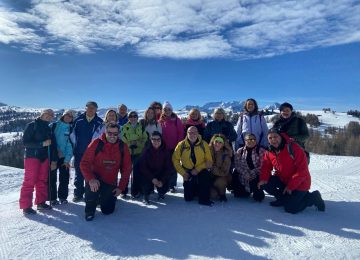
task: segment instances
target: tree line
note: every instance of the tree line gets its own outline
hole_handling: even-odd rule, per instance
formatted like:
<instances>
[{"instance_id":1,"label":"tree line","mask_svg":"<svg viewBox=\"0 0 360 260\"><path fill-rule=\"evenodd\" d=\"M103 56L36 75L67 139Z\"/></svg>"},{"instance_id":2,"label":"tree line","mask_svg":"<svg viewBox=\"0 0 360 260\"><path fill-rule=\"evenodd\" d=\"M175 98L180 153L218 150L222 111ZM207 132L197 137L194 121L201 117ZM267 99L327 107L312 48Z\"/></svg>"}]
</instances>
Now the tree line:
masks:
<instances>
[{"instance_id":1,"label":"tree line","mask_svg":"<svg viewBox=\"0 0 360 260\"><path fill-rule=\"evenodd\" d=\"M356 110L350 110L346 113L349 115L351 115L355 117L360 118L360 111Z\"/></svg>"},{"instance_id":2,"label":"tree line","mask_svg":"<svg viewBox=\"0 0 360 260\"><path fill-rule=\"evenodd\" d=\"M309 152L320 154L334 155L353 156L360 156L360 126L359 122L350 121L348 125L342 128L331 127L323 134L317 130L311 129L309 130L310 136L306 143L306 147Z\"/></svg>"},{"instance_id":3,"label":"tree line","mask_svg":"<svg viewBox=\"0 0 360 260\"><path fill-rule=\"evenodd\" d=\"M3 144L0 145L0 165L2 165L14 167L23 169L24 167L24 146L21 138L7 143Z\"/></svg>"}]
</instances>

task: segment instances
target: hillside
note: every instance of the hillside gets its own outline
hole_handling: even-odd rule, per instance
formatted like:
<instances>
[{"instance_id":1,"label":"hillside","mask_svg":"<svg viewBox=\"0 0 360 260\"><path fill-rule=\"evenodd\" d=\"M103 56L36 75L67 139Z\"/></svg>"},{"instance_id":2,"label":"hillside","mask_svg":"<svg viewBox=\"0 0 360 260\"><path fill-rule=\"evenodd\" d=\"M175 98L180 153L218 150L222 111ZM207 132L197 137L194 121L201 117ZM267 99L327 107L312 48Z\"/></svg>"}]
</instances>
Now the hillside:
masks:
<instances>
[{"instance_id":1,"label":"hillside","mask_svg":"<svg viewBox=\"0 0 360 260\"><path fill-rule=\"evenodd\" d=\"M312 208L307 208L304 212L294 215L286 213L281 208L272 208L267 204L274 199L267 197L261 204L245 199L235 199L231 197L227 203L217 203L211 208L200 206L195 202L185 203L181 193L167 195L164 203L155 202L149 206L145 206L141 202L118 200L115 213L110 216L104 216L98 212L93 222L86 222L83 217L84 203L76 204L60 205L53 210L25 218L18 208L19 189L22 181L23 171L19 169L0 166L0 220L1 224L0 259L152 259L318 259L360 259L360 223L358 219L360 212L360 158L352 157L322 156L313 154L310 167L312 175L312 190L320 189L326 202L326 212L319 212Z\"/></svg>"}]
</instances>

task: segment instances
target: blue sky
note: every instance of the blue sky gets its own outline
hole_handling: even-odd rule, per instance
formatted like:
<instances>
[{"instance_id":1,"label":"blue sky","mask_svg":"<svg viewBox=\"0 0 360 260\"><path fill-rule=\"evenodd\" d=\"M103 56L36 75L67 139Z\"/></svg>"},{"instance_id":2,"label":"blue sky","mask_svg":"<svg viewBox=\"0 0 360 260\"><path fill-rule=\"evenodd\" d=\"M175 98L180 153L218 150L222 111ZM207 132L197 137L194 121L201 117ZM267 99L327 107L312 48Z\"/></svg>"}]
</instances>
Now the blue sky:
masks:
<instances>
[{"instance_id":1,"label":"blue sky","mask_svg":"<svg viewBox=\"0 0 360 260\"><path fill-rule=\"evenodd\" d=\"M222 101L242 100L253 96L262 106L276 102L289 101L298 109L330 107L338 111L360 108L360 1L336 1L332 3L321 1L211 1L190 0L178 1L165 0L113 1L109 0L97 1L78 0L68 1L47 0L48 1L1 1L0 6L0 101L12 105L32 107L52 107L56 108L83 107L87 100L96 100L100 107L113 107L122 102L133 108L145 108L153 100L163 101L169 100L176 109L188 104L202 104L212 101Z\"/></svg>"}]
</instances>

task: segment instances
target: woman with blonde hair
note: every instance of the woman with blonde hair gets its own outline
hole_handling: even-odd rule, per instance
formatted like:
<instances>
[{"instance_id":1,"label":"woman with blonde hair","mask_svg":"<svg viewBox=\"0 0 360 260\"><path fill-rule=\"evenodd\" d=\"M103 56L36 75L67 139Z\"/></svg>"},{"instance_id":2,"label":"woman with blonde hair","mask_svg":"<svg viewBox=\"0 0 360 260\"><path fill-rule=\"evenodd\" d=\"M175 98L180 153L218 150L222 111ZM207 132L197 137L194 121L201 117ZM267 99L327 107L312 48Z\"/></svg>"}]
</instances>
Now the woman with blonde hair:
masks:
<instances>
[{"instance_id":1,"label":"woman with blonde hair","mask_svg":"<svg viewBox=\"0 0 360 260\"><path fill-rule=\"evenodd\" d=\"M153 132L160 132L158 133L162 134L162 129L160 123L157 122L156 117L156 112L154 108L150 107L145 111L144 116L144 118L140 120L140 123L146 134L147 132L149 139Z\"/></svg>"},{"instance_id":2,"label":"woman with blonde hair","mask_svg":"<svg viewBox=\"0 0 360 260\"><path fill-rule=\"evenodd\" d=\"M188 127L194 126L198 129L198 133L203 137L204 132L205 128L205 124L202 118L201 114L199 110L195 108L191 109L185 122L184 127L184 132L186 135Z\"/></svg>"},{"instance_id":3,"label":"woman with blonde hair","mask_svg":"<svg viewBox=\"0 0 360 260\"><path fill-rule=\"evenodd\" d=\"M102 124L96 129L93 135L92 140L96 139L102 136L103 133L105 133L106 127L107 124L111 122L116 123L118 123L118 115L115 109L108 109L105 114L104 120Z\"/></svg>"},{"instance_id":4,"label":"woman with blonde hair","mask_svg":"<svg viewBox=\"0 0 360 260\"><path fill-rule=\"evenodd\" d=\"M214 111L213 115L214 121L208 123L206 126L204 133L204 137L205 141L210 142L211 139L214 134L218 134L220 133L224 135L226 137L230 144L236 140L237 139L237 135L235 130L234 127L231 122L230 122L225 119L226 115L225 110L222 108L216 108Z\"/></svg>"},{"instance_id":5,"label":"woman with blonde hair","mask_svg":"<svg viewBox=\"0 0 360 260\"><path fill-rule=\"evenodd\" d=\"M223 134L215 134L211 139L209 146L213 160L213 164L211 170L212 179L211 192L211 198L215 199L219 198L221 202L222 201L227 202L226 194L225 196L227 186L231 183L231 177L230 172L232 152L232 148Z\"/></svg>"}]
</instances>

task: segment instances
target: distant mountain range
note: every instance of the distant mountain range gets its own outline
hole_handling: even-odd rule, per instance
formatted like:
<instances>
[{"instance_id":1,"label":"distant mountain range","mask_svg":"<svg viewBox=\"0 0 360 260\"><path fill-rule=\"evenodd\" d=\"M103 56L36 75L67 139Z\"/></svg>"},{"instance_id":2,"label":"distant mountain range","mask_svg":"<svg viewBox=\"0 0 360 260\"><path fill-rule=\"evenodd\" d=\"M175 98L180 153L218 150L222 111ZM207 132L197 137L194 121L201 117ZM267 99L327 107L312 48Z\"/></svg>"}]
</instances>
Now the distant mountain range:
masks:
<instances>
[{"instance_id":1,"label":"distant mountain range","mask_svg":"<svg viewBox=\"0 0 360 260\"><path fill-rule=\"evenodd\" d=\"M187 105L183 107L183 108L179 110L183 113L188 111L192 109L192 108L196 108L205 113L211 113L216 108L220 107L229 112L237 113L243 111L243 106L244 108L245 101L232 101L228 102L220 101L216 101L212 102L208 102L202 106L196 105ZM0 111L9 110L13 110L19 112L29 112L38 113L43 109L39 108L23 108L15 106L9 106L5 104L0 102ZM275 103L259 109L268 110L274 110L279 109L280 103ZM108 108L99 108L98 111L99 116L105 115ZM53 109L57 113L62 113L65 109ZM83 112L84 110L83 108L79 109L80 108L73 108L74 110L79 112ZM145 110L138 110L139 114L142 115Z\"/></svg>"},{"instance_id":2,"label":"distant mountain range","mask_svg":"<svg viewBox=\"0 0 360 260\"><path fill-rule=\"evenodd\" d=\"M192 108L196 108L200 110L202 112L210 113L216 108L221 107L226 111L231 111L236 113L239 112L243 111L243 106L244 108L245 101L234 101L228 102L219 101L215 102L209 102L203 105L204 106L192 105L186 105L183 109L182 107L181 111L188 111L192 109ZM275 103L259 109L268 110L275 110L279 109L280 105L279 103L275 102Z\"/></svg>"}]
</instances>

